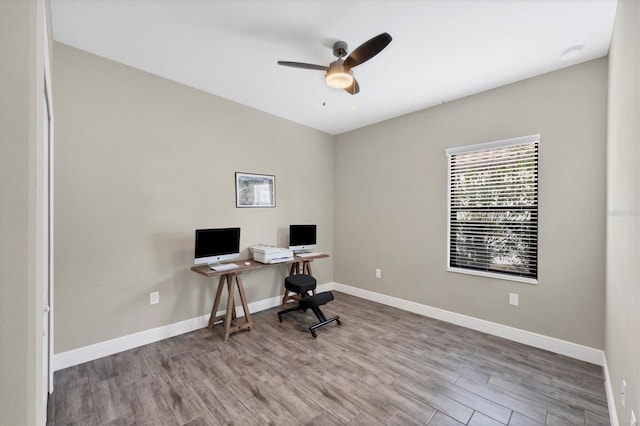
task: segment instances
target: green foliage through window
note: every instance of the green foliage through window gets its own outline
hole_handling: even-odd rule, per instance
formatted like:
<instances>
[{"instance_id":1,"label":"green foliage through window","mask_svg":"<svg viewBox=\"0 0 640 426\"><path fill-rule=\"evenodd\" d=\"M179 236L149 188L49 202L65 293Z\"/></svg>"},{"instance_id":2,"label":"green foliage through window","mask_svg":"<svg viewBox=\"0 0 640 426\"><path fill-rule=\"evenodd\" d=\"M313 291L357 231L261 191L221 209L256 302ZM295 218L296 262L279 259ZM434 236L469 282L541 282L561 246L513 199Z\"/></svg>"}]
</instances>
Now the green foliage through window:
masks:
<instances>
[{"instance_id":1,"label":"green foliage through window","mask_svg":"<svg viewBox=\"0 0 640 426\"><path fill-rule=\"evenodd\" d=\"M479 150L465 149L459 152L448 151L449 167L449 267L459 268L518 276L537 279L538 195L538 137L532 140L530 136L525 143L521 138L516 139L514 144L502 143L478 145Z\"/></svg>"}]
</instances>

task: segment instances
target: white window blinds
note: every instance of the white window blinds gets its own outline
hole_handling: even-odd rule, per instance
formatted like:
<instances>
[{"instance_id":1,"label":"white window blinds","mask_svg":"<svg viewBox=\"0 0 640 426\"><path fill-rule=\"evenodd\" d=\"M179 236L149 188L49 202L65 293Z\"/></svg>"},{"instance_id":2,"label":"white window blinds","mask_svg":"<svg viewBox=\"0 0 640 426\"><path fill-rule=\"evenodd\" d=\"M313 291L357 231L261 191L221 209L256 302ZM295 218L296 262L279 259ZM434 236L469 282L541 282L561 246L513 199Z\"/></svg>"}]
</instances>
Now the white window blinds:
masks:
<instances>
[{"instance_id":1,"label":"white window blinds","mask_svg":"<svg viewBox=\"0 0 640 426\"><path fill-rule=\"evenodd\" d=\"M539 135L537 135L447 150L449 162L449 270L458 269L498 275L511 278L519 277L536 280L538 259L538 153Z\"/></svg>"}]
</instances>

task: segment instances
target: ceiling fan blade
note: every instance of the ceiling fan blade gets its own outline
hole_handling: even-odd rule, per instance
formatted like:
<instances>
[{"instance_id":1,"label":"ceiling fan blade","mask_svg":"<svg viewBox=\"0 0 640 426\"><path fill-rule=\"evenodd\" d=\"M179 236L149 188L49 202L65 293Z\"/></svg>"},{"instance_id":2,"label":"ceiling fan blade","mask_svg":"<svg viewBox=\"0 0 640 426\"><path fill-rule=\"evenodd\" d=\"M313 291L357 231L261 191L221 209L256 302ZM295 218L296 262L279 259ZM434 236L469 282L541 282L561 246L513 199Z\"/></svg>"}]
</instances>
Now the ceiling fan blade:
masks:
<instances>
[{"instance_id":1,"label":"ceiling fan blade","mask_svg":"<svg viewBox=\"0 0 640 426\"><path fill-rule=\"evenodd\" d=\"M391 42L392 38L389 34L385 32L367 41L354 50L347 58L344 63L345 68L350 69L367 61L379 53Z\"/></svg>"},{"instance_id":2,"label":"ceiling fan blade","mask_svg":"<svg viewBox=\"0 0 640 426\"><path fill-rule=\"evenodd\" d=\"M316 70L326 71L329 67L319 65L304 63L295 62L283 61L278 61L278 64L283 66L287 66L297 68Z\"/></svg>"},{"instance_id":3,"label":"ceiling fan blade","mask_svg":"<svg viewBox=\"0 0 640 426\"><path fill-rule=\"evenodd\" d=\"M359 85L357 81L354 77L353 83L348 87L344 89L344 90L353 95L358 94L359 92Z\"/></svg>"}]
</instances>

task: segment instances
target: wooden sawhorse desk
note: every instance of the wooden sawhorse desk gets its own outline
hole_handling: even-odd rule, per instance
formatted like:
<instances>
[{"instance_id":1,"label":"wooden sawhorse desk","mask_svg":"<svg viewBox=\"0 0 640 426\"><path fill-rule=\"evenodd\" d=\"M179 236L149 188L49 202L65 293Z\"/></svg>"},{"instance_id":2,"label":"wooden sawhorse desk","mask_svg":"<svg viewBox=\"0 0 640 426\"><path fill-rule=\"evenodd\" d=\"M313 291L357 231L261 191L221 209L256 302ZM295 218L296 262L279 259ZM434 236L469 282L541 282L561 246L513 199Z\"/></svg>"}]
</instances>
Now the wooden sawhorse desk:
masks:
<instances>
[{"instance_id":1,"label":"wooden sawhorse desk","mask_svg":"<svg viewBox=\"0 0 640 426\"><path fill-rule=\"evenodd\" d=\"M250 265L243 265L247 260L239 260L235 262L240 266L231 270L221 271L212 270L208 265L201 265L192 267L191 270L199 274L209 277L219 276L218 286L207 328L212 329L215 323L222 321L225 327L224 336L225 342L230 334L245 329L251 330L253 326L241 277L241 273L254 269L258 269L263 266L256 262L250 261ZM244 322L237 325L237 321L235 310L234 296L236 287L237 287L241 303L244 313ZM227 306L225 315L216 315L219 305L223 289L226 283L228 296L227 301Z\"/></svg>"},{"instance_id":2,"label":"wooden sawhorse desk","mask_svg":"<svg viewBox=\"0 0 640 426\"><path fill-rule=\"evenodd\" d=\"M241 274L248 271L261 268L285 264L291 264L290 274L299 273L302 262L302 272L311 275L311 268L310 264L314 259L326 258L330 256L324 254L320 254L316 256L302 258L297 256L292 261L269 264L264 264L251 260L242 259L233 261L238 267L230 270L222 271L217 271L213 270L207 265L200 265L191 267L191 270L201 275L208 277L219 277L218 287L216 293L208 325L208 329L212 329L215 323L222 321L225 328L224 335L224 339L227 340L230 334L245 329L251 330L253 326L241 277ZM241 303L244 313L244 323L238 323L236 316L234 298L236 287L238 291ZM226 283L228 295L226 313L223 315L216 315L220 302L221 296ZM296 299L297 294L289 296L287 290L283 299L283 306L289 299ZM245 265L246 261L250 265Z\"/></svg>"}]
</instances>

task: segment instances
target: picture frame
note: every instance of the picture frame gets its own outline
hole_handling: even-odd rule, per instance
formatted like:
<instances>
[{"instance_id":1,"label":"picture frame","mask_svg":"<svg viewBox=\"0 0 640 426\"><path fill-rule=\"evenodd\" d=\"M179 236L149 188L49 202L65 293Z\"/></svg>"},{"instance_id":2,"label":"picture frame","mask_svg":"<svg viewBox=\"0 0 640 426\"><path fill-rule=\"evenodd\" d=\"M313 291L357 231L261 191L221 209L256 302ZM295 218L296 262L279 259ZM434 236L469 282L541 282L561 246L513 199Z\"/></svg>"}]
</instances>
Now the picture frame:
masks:
<instances>
[{"instance_id":1,"label":"picture frame","mask_svg":"<svg viewBox=\"0 0 640 426\"><path fill-rule=\"evenodd\" d=\"M257 174L252 173L235 172L236 192L236 208L264 208L275 207L275 176L271 175Z\"/></svg>"}]
</instances>

